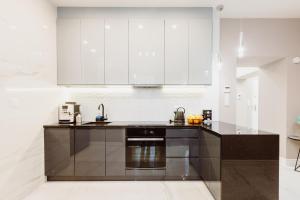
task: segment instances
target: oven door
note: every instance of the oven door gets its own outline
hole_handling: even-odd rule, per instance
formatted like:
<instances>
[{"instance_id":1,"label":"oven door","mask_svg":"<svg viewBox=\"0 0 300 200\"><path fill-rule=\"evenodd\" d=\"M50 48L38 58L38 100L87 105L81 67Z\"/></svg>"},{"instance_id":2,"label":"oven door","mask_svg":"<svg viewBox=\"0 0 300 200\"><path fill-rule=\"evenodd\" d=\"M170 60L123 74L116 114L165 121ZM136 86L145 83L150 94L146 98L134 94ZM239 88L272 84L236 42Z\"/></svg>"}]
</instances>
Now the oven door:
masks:
<instances>
[{"instance_id":1,"label":"oven door","mask_svg":"<svg viewBox=\"0 0 300 200\"><path fill-rule=\"evenodd\" d=\"M166 165L166 142L164 137L156 137L158 138L150 137L143 138L135 137L128 137L126 141L126 169L165 169Z\"/></svg>"}]
</instances>

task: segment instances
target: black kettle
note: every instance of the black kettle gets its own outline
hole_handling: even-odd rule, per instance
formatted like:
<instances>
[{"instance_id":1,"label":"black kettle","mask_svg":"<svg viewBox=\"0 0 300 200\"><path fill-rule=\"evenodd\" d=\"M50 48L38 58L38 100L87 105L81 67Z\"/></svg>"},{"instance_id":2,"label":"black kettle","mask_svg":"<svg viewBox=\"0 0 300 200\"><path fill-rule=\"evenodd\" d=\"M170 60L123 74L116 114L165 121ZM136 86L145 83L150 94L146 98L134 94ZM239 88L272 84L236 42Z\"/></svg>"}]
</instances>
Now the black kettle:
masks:
<instances>
[{"instance_id":1,"label":"black kettle","mask_svg":"<svg viewBox=\"0 0 300 200\"><path fill-rule=\"evenodd\" d=\"M174 111L175 116L174 117L174 123L180 123L184 124L185 122L185 108L181 107L178 107L176 111Z\"/></svg>"}]
</instances>

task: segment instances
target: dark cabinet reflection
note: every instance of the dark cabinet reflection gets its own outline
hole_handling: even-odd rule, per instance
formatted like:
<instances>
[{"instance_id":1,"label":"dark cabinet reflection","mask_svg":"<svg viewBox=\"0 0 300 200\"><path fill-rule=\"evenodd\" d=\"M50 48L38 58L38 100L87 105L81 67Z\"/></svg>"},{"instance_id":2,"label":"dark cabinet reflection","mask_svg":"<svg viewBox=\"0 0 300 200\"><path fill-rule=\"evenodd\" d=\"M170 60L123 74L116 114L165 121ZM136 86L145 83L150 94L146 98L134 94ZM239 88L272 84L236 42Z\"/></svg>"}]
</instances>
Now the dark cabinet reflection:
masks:
<instances>
[{"instance_id":1,"label":"dark cabinet reflection","mask_svg":"<svg viewBox=\"0 0 300 200\"><path fill-rule=\"evenodd\" d=\"M215 198L217 200L221 199L221 138L210 133L206 131L202 130L202 134L200 134L199 143L199 172L202 178L205 182L207 186Z\"/></svg>"},{"instance_id":2,"label":"dark cabinet reflection","mask_svg":"<svg viewBox=\"0 0 300 200\"><path fill-rule=\"evenodd\" d=\"M74 176L74 130L67 128L46 128L44 132L44 137L45 159L45 176Z\"/></svg>"},{"instance_id":3,"label":"dark cabinet reflection","mask_svg":"<svg viewBox=\"0 0 300 200\"><path fill-rule=\"evenodd\" d=\"M76 128L75 131L75 176L105 176L105 129L98 129L80 128Z\"/></svg>"}]
</instances>

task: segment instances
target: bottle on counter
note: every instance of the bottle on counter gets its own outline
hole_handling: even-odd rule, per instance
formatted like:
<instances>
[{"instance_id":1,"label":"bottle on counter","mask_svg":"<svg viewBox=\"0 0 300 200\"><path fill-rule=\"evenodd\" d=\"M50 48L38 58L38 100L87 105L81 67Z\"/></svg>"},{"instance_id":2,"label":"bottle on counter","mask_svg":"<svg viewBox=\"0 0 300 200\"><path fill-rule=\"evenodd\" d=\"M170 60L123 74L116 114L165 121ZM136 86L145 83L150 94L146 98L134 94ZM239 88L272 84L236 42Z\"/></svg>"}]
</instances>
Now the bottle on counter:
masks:
<instances>
[{"instance_id":1,"label":"bottle on counter","mask_svg":"<svg viewBox=\"0 0 300 200\"><path fill-rule=\"evenodd\" d=\"M82 124L82 117L80 113L78 113L76 117L76 124Z\"/></svg>"}]
</instances>

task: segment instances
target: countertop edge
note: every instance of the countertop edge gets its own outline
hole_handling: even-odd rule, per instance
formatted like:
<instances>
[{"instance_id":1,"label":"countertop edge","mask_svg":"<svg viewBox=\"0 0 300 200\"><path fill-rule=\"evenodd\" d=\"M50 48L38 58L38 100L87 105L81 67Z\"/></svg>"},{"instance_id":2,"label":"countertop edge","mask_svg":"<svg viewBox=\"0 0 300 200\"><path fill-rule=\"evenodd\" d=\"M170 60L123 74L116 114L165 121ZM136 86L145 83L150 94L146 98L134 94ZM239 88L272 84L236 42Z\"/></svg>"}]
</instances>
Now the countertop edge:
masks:
<instances>
[{"instance_id":1,"label":"countertop edge","mask_svg":"<svg viewBox=\"0 0 300 200\"><path fill-rule=\"evenodd\" d=\"M148 124L140 124L134 125L134 122L112 122L111 124L101 125L76 124L60 124L44 125L43 128L79 128L77 129L84 128L95 128L99 129L112 128L156 128L179 129L199 129L207 131L219 137L226 136L247 136L245 135L252 136L264 136L262 135L271 136L279 136L279 134L265 131L247 129L247 128L236 126L237 125L222 122L218 122L214 121L210 126L202 124L198 125L192 125L188 124L182 125L177 125L160 122L163 124L155 124L155 122L152 124L148 122Z\"/></svg>"}]
</instances>

